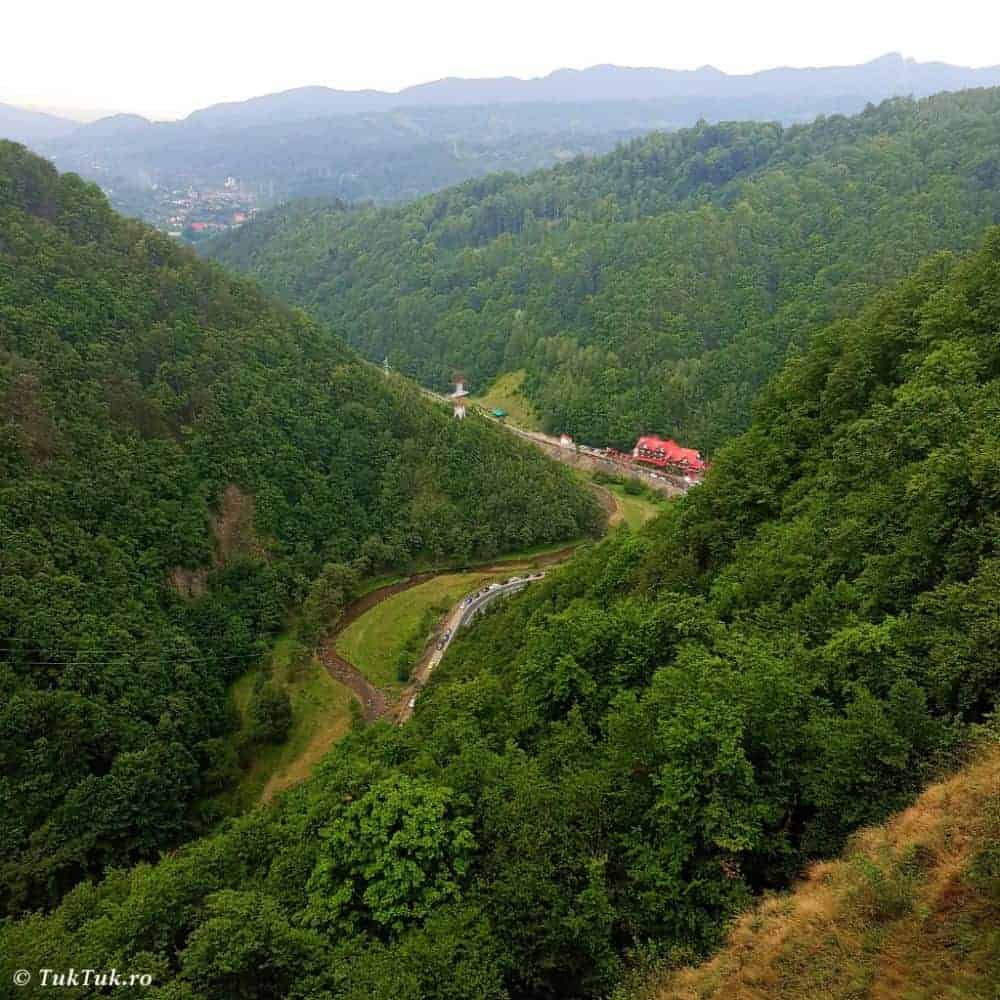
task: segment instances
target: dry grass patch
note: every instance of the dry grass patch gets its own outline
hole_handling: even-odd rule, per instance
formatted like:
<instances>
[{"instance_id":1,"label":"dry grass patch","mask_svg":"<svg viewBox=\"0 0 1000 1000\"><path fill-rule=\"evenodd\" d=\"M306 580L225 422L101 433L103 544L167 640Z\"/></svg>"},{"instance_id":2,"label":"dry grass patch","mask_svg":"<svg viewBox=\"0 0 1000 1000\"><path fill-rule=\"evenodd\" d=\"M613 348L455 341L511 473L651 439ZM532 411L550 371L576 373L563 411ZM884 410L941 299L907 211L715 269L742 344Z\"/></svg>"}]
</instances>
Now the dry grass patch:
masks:
<instances>
[{"instance_id":1,"label":"dry grass patch","mask_svg":"<svg viewBox=\"0 0 1000 1000\"><path fill-rule=\"evenodd\" d=\"M1000 746L992 742L960 773L927 789L913 805L882 826L860 832L852 841L843 859L814 865L800 885L787 895L768 897L737 921L724 948L708 962L673 973L647 994L660 1000L820 1000L943 1000L998 1000L1000 996Z\"/></svg>"}]
</instances>

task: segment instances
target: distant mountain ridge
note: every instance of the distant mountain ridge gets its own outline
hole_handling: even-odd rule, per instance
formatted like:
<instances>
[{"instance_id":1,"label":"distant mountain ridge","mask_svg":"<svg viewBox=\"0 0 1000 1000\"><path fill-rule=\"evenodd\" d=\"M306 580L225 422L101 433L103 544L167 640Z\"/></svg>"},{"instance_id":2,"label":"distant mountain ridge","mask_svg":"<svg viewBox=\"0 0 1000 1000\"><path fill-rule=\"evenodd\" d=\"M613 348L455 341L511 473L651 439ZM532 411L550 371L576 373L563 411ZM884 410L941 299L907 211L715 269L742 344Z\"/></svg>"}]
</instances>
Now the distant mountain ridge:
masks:
<instances>
[{"instance_id":1,"label":"distant mountain ridge","mask_svg":"<svg viewBox=\"0 0 1000 1000\"><path fill-rule=\"evenodd\" d=\"M304 87L236 102L218 104L193 112L186 121L207 125L256 125L316 116L390 110L403 107L618 100L647 100L683 97L715 98L856 95L874 101L893 96L927 96L938 91L1000 85L1000 65L977 69L936 62L919 62L894 52L860 65L811 68L778 67L749 74L728 74L708 65L692 71L598 65L583 70L559 69L545 76L526 80L513 77L475 79L451 77L416 85L394 93L375 90L347 91L317 86Z\"/></svg>"},{"instance_id":2,"label":"distant mountain ridge","mask_svg":"<svg viewBox=\"0 0 1000 1000\"><path fill-rule=\"evenodd\" d=\"M398 108L605 101L645 101L675 98L788 98L854 96L875 102L891 96L927 96L941 91L1000 85L1000 64L976 69L937 61L921 62L894 51L862 64L820 67L777 67L748 74L728 74L708 64L693 70L599 64L581 70L562 68L540 77L525 79L510 76L491 78L448 77L407 87L395 92L367 88L354 91L311 85L236 101L218 103L193 111L182 122L209 127L248 127L317 118L386 111ZM0 103L0 137L26 142L54 138L93 124ZM117 114L96 121L117 123L153 120L137 115Z\"/></svg>"},{"instance_id":3,"label":"distant mountain ridge","mask_svg":"<svg viewBox=\"0 0 1000 1000\"><path fill-rule=\"evenodd\" d=\"M69 134L79 128L79 123L59 116L0 103L0 137L30 145L58 138Z\"/></svg>"},{"instance_id":4,"label":"distant mountain ridge","mask_svg":"<svg viewBox=\"0 0 1000 1000\"><path fill-rule=\"evenodd\" d=\"M393 93L371 89L348 91L311 86L203 108L178 121L153 121L135 114L115 114L83 125L23 111L6 128L0 107L0 137L11 136L53 160L58 167L99 183L117 209L195 241L204 230L236 226L256 209L303 198L384 204L414 198L475 177L507 172L523 174L580 157L598 156L631 139L657 131L671 132L703 122L772 121L785 126L809 123L821 116L852 115L894 96L924 97L943 91L1000 85L1000 66L981 69L918 62L894 52L861 65L814 68L781 67L744 75L729 75L713 67L679 70L598 65L583 70L561 69L539 78L445 79L424 83Z\"/></svg>"}]
</instances>

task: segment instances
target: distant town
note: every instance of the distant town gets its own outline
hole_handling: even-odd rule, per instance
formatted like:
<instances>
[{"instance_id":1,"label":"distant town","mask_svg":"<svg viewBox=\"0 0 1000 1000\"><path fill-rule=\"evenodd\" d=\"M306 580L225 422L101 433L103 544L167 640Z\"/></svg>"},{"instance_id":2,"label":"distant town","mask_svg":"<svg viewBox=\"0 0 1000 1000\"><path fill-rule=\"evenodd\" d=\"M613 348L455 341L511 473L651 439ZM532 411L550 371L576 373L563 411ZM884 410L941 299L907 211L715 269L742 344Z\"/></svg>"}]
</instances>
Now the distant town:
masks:
<instances>
[{"instance_id":1,"label":"distant town","mask_svg":"<svg viewBox=\"0 0 1000 1000\"><path fill-rule=\"evenodd\" d=\"M193 184L175 187L167 183L157 183L141 190L129 185L120 186L112 182L102 180L101 185L114 206L124 213L139 216L179 240L195 243L239 226L253 217L259 207L257 195L237 178L230 176L220 186L209 184Z\"/></svg>"},{"instance_id":2,"label":"distant town","mask_svg":"<svg viewBox=\"0 0 1000 1000\"><path fill-rule=\"evenodd\" d=\"M246 188L234 177L227 177L221 188L191 186L181 189L154 189L155 197L145 214L149 220L173 237L191 242L196 242L221 232L240 226L253 216L257 209L257 199L253 192Z\"/></svg>"}]
</instances>

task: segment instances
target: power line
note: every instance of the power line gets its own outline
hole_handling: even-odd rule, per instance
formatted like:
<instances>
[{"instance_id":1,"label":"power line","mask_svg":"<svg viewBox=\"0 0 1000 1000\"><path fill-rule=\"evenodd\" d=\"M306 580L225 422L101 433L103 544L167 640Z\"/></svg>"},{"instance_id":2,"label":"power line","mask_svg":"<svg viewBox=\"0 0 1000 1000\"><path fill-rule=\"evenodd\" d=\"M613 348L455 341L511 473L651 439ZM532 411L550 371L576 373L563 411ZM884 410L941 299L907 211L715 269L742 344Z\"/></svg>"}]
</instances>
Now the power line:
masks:
<instances>
[{"instance_id":1,"label":"power line","mask_svg":"<svg viewBox=\"0 0 1000 1000\"><path fill-rule=\"evenodd\" d=\"M169 650L142 650L124 647L88 647L76 653L70 652L66 654L67 659L56 661L32 661L38 665L59 665L70 661L79 662L90 662L89 657L118 654L135 658L141 657L158 658L168 657L188 662L213 662L246 659L260 654L260 651L253 650L240 654L221 654L217 656L205 656L194 654L170 654ZM13 654L21 653L30 655L30 648L24 646L16 647L0 646L0 653ZM43 645L39 649L46 649Z\"/></svg>"}]
</instances>

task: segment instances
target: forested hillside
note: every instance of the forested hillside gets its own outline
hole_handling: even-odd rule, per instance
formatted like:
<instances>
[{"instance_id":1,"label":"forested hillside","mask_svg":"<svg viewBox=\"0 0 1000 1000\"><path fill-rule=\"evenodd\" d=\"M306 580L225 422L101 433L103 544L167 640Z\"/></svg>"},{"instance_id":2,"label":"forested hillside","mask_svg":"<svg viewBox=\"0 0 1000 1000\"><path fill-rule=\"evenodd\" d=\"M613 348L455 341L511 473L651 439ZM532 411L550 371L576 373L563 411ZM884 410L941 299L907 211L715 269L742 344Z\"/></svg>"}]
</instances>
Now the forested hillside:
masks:
<instances>
[{"instance_id":1,"label":"forested hillside","mask_svg":"<svg viewBox=\"0 0 1000 1000\"><path fill-rule=\"evenodd\" d=\"M786 885L810 859L839 850L847 833L904 805L937 769L955 762L970 728L994 710L1000 669L1000 565L996 550L1000 497L1000 230L992 230L983 248L962 262L940 254L863 311L823 330L765 391L750 430L721 451L707 481L641 533L615 535L457 640L409 725L356 730L306 785L168 858L75 890L54 914L9 925L0 939L4 982L15 967L64 966L83 954L91 964L151 970L157 985L150 995L174 998L321 997L398 1000L606 996L626 964L687 962L721 942L727 920L764 888Z\"/></svg>"},{"instance_id":2,"label":"forested hillside","mask_svg":"<svg viewBox=\"0 0 1000 1000\"><path fill-rule=\"evenodd\" d=\"M752 399L761 385L821 324L857 311L875 289L904 275L931 251L969 248L1000 213L1000 90L979 90L914 101L890 100L853 118L834 116L793 128L757 123L708 125L639 139L606 156L518 178L510 175L477 180L400 208L345 211L341 206L303 205L279 208L219 241L210 252L231 266L248 271L281 296L337 323L347 339L370 358L389 360L427 383L441 385L457 366L479 387L499 372L526 369L525 386L549 430L566 431L595 444L630 445L641 432L656 432L710 450L747 425Z\"/></svg>"},{"instance_id":3,"label":"forested hillside","mask_svg":"<svg viewBox=\"0 0 1000 1000\"><path fill-rule=\"evenodd\" d=\"M404 383L366 366L332 334L144 226L116 217L97 188L56 171L15 144L0 143L0 907L9 912L51 904L81 878L170 847L214 819L197 806L225 781L226 685L262 656L270 637L302 599L322 629L363 578L417 562L458 562L581 535L598 525L598 507L564 470L482 420L456 421Z\"/></svg>"}]
</instances>

